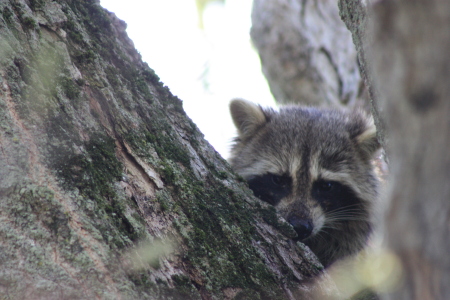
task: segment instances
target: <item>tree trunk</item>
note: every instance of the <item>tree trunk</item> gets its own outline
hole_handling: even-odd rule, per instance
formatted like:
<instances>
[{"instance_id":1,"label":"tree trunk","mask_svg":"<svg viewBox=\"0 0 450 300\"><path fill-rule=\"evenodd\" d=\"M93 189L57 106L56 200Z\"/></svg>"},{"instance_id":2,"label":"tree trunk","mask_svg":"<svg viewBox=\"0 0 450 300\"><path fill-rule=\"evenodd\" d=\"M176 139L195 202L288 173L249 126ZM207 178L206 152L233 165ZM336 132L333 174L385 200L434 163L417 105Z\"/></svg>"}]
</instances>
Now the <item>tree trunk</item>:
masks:
<instances>
[{"instance_id":1,"label":"tree trunk","mask_svg":"<svg viewBox=\"0 0 450 300\"><path fill-rule=\"evenodd\" d=\"M403 266L403 285L384 297L388 299L450 299L450 260L448 255L450 228L450 150L450 100L450 62L448 58L450 51L450 4L448 0L412 1L408 0L375 2L369 9L369 23L366 19L366 8L362 1L340 0L342 18L352 32L366 80L373 92L376 116L386 123L386 136L391 173L387 195L388 205L384 223L387 246L395 252Z\"/></svg>"},{"instance_id":2,"label":"tree trunk","mask_svg":"<svg viewBox=\"0 0 450 300\"><path fill-rule=\"evenodd\" d=\"M195 125L184 113L181 101L173 96L141 58L126 35L124 23L100 7L99 1L81 0L0 0L0 294L9 299L311 299L312 290L307 281L320 273L321 267L308 249L300 247L291 241L293 229L277 217L272 207L255 199L240 178L233 174L228 165L203 138ZM333 284L324 284L315 288L324 294L334 294Z\"/></svg>"}]
</instances>

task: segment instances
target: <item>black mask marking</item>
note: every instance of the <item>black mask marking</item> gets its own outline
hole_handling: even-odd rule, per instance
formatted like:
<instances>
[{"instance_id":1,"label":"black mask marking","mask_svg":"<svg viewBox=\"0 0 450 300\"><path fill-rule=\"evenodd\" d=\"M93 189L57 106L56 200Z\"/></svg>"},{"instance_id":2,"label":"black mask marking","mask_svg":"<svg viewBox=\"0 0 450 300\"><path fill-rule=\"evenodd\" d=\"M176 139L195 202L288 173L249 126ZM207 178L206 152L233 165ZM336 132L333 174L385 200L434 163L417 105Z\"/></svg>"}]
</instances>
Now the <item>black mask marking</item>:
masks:
<instances>
[{"instance_id":1,"label":"black mask marking","mask_svg":"<svg viewBox=\"0 0 450 300\"><path fill-rule=\"evenodd\" d=\"M269 173L264 175L256 176L252 176L247 179L250 188L254 193L255 196L264 201L270 204L275 205L279 203L281 199L287 196L291 192L292 181L290 177L286 175L278 175Z\"/></svg>"},{"instance_id":2,"label":"black mask marking","mask_svg":"<svg viewBox=\"0 0 450 300\"><path fill-rule=\"evenodd\" d=\"M316 181L313 185L311 193L312 197L317 200L320 205L325 212L330 212L342 208L360 203L360 201L354 192L351 188L336 181L328 181L320 179Z\"/></svg>"}]
</instances>

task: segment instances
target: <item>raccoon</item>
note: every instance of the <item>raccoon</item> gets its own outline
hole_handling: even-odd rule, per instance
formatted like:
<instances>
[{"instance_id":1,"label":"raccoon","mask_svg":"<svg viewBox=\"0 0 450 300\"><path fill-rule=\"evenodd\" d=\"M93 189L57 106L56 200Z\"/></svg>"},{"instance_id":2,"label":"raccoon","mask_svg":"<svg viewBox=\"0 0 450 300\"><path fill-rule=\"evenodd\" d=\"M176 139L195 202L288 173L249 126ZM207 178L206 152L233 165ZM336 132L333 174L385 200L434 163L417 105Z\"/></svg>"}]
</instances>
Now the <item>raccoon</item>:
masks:
<instances>
[{"instance_id":1,"label":"raccoon","mask_svg":"<svg viewBox=\"0 0 450 300\"><path fill-rule=\"evenodd\" d=\"M333 109L293 106L282 107L279 111L268 108L263 108L251 102L236 98L230 104L231 115L238 132L238 137L234 140L229 161L236 172L245 178L250 188L258 198L273 205L285 220L291 224L297 233L297 240L307 245L316 255L324 266L328 267L334 262L359 251L364 247L372 228L371 212L378 193L378 181L372 162L380 147L376 137L376 132L373 119L360 110L346 112Z\"/></svg>"}]
</instances>

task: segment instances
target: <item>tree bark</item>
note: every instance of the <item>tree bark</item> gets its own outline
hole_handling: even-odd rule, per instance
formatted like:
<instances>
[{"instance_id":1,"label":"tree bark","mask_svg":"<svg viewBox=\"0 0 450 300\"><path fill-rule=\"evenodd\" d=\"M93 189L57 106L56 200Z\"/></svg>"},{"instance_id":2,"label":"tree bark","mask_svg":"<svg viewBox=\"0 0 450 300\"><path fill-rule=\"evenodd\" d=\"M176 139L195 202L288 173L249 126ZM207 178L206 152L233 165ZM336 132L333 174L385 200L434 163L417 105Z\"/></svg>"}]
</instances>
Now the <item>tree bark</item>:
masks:
<instances>
[{"instance_id":1,"label":"tree bark","mask_svg":"<svg viewBox=\"0 0 450 300\"><path fill-rule=\"evenodd\" d=\"M156 74L144 63L125 33L126 24L101 8L98 1L80 0L0 0L0 293L8 299L310 299L314 289L329 296L337 293L330 282L312 288L307 284L312 277L320 276L321 266L309 250L291 242L293 229L278 217L271 207L255 199L240 178L231 172L230 167L214 150L183 111L182 104L159 80Z\"/></svg>"},{"instance_id":2,"label":"tree bark","mask_svg":"<svg viewBox=\"0 0 450 300\"><path fill-rule=\"evenodd\" d=\"M450 223L450 153L448 149L450 142L450 89L450 63L447 56L450 51L450 38L448 31L450 24L450 2L435 0L427 1L377 1L367 10L362 1L340 0L341 16L353 34L353 38L359 53L360 62L370 89L377 92L371 93L377 118L382 118L377 124L386 124L386 137L391 173L387 195L388 205L384 223L387 246L396 254L403 267L403 285L383 297L387 299L450 299L450 261L448 256Z\"/></svg>"},{"instance_id":3,"label":"tree bark","mask_svg":"<svg viewBox=\"0 0 450 300\"><path fill-rule=\"evenodd\" d=\"M356 105L363 106L365 97L364 85L360 77L356 51L352 43L351 35L339 17L338 7L335 0L319 0L309 1L297 0L293 1L283 0L255 0L253 7L251 36L260 56L263 71L268 81L271 91L278 103L285 104L291 103L315 105L319 106L352 107Z\"/></svg>"}]
</instances>

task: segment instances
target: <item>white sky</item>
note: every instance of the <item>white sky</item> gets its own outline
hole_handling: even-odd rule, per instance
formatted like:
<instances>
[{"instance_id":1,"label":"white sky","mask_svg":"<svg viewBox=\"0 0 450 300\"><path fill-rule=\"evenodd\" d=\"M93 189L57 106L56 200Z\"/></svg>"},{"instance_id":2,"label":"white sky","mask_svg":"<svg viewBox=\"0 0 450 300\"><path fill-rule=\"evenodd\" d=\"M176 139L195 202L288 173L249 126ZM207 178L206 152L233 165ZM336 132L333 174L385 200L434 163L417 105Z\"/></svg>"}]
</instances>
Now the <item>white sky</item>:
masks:
<instances>
[{"instance_id":1,"label":"white sky","mask_svg":"<svg viewBox=\"0 0 450 300\"><path fill-rule=\"evenodd\" d=\"M205 135L206 139L226 158L228 157L230 142L236 131L229 116L228 104L231 99L237 97L244 98L265 105L274 105L274 101L261 71L258 55L252 48L249 34L251 23L250 17L252 0L226 0L225 4L215 3L208 6L203 14L204 30L200 30L195 0L101 0L101 5L113 12L128 24L127 32L144 59L176 96L183 100L183 108Z\"/></svg>"}]
</instances>

